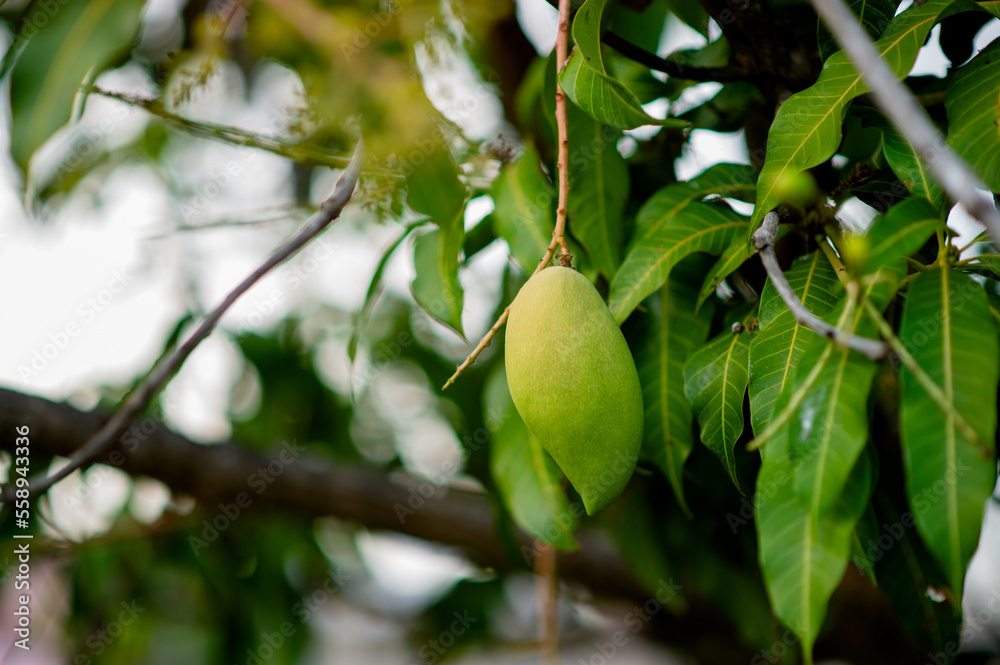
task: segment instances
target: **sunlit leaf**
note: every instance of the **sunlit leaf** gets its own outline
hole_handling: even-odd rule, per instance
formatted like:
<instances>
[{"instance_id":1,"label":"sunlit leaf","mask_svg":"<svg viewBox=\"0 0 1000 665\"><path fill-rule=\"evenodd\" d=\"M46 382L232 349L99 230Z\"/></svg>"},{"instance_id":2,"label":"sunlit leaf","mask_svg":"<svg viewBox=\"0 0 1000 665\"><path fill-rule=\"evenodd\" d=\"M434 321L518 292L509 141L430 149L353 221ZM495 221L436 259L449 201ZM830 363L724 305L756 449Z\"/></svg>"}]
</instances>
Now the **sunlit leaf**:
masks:
<instances>
[{"instance_id":1,"label":"sunlit leaf","mask_svg":"<svg viewBox=\"0 0 1000 665\"><path fill-rule=\"evenodd\" d=\"M691 203L669 218L665 223L653 226L633 245L611 284L609 307L618 322L623 322L641 301L665 283L673 266L683 258L695 252L721 253L746 229L748 220L726 206L704 203Z\"/></svg>"},{"instance_id":2,"label":"sunlit leaf","mask_svg":"<svg viewBox=\"0 0 1000 665\"><path fill-rule=\"evenodd\" d=\"M685 121L670 118L659 120L651 117L644 111L634 93L623 84L608 74L601 50L602 15L605 9L606 0L587 0L577 12L573 22L572 32L576 47L564 69L559 74L559 82L569 99L598 122L621 129L631 129L642 125L653 124L679 128L688 126Z\"/></svg>"},{"instance_id":3,"label":"sunlit leaf","mask_svg":"<svg viewBox=\"0 0 1000 665\"><path fill-rule=\"evenodd\" d=\"M868 90L844 52L840 50L827 60L817 82L808 88L793 95L781 105L769 131L766 161L758 180L757 199L750 229L751 233L758 228L765 214L781 202L783 183L804 170L820 164L833 156L840 142L844 110L849 102ZM930 0L922 4L912 6L894 18L882 38L875 43L883 59L899 77L908 73L928 33L954 0Z\"/></svg>"},{"instance_id":4,"label":"sunlit leaf","mask_svg":"<svg viewBox=\"0 0 1000 665\"><path fill-rule=\"evenodd\" d=\"M944 413L905 367L900 370L900 424L908 498L922 537L947 574L955 597L961 597L966 568L978 542L984 506L993 489L997 475L993 445L996 426L996 397L998 374L998 339L982 286L969 276L947 269L936 269L919 274L908 289L899 336L916 361L978 435L980 442L969 442L956 427L953 415Z\"/></svg>"}]
</instances>

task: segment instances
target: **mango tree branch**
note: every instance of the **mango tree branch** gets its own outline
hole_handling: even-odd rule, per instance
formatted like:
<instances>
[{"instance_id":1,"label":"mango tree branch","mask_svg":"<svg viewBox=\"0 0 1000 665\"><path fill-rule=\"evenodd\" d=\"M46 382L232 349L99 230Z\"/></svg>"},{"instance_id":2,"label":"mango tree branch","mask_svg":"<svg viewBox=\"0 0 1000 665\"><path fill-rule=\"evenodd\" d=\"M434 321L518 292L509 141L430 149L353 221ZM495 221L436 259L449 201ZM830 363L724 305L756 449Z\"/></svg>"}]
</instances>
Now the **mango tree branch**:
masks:
<instances>
[{"instance_id":1,"label":"mango tree branch","mask_svg":"<svg viewBox=\"0 0 1000 665\"><path fill-rule=\"evenodd\" d=\"M814 7L862 77L876 104L886 114L915 150L950 198L964 206L969 213L988 228L994 240L1000 243L1000 214L993 203L981 197L976 189L989 191L988 186L946 142L907 88L887 65L851 10L840 0L811 0Z\"/></svg>"},{"instance_id":2,"label":"mango tree branch","mask_svg":"<svg viewBox=\"0 0 1000 665\"><path fill-rule=\"evenodd\" d=\"M273 252L269 258L245 279L210 313L203 320L187 340L166 357L130 392L114 415L78 449L69 456L69 463L47 477L33 479L30 485L31 494L42 494L54 484L108 451L196 348L214 329L227 310L264 275L294 255L319 234L340 214L350 199L358 182L364 158L364 143L360 140L350 163L338 181L331 196L321 204L320 208L299 232ZM2 499L9 502L12 496L9 485Z\"/></svg>"},{"instance_id":3,"label":"mango tree branch","mask_svg":"<svg viewBox=\"0 0 1000 665\"><path fill-rule=\"evenodd\" d=\"M565 235L569 189L568 169L569 153L567 112L565 95L557 80L555 115L557 127L558 153L557 163L558 177L558 203L556 221L551 241L543 257L534 270L532 277L546 267L555 255L556 248L560 250L559 258L562 266L569 266L571 257ZM509 317L510 306L507 306L498 319L469 355L456 369L455 373L447 380L441 390L445 390L455 382L462 372L466 370L491 343L493 338ZM568 58L568 35L570 11L570 0L559 0L559 23L556 44L557 66L560 71Z\"/></svg>"},{"instance_id":4,"label":"mango tree branch","mask_svg":"<svg viewBox=\"0 0 1000 665\"><path fill-rule=\"evenodd\" d=\"M854 335L829 324L808 310L795 293L787 281L776 258L773 245L778 229L778 214L773 211L765 215L761 226L752 236L753 244L758 251L769 279L797 322L842 346L859 352L876 361L882 359L888 354L889 348L884 342Z\"/></svg>"}]
</instances>

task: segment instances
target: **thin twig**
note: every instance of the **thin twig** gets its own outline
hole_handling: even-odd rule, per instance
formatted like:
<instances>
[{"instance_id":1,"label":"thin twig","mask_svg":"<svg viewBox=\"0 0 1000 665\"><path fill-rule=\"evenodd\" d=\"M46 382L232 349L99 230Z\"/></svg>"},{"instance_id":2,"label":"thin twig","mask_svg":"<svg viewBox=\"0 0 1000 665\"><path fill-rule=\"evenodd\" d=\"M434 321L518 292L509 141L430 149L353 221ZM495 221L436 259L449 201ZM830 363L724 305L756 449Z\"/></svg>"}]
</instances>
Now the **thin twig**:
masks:
<instances>
[{"instance_id":1,"label":"thin twig","mask_svg":"<svg viewBox=\"0 0 1000 665\"><path fill-rule=\"evenodd\" d=\"M866 312L875 323L880 333L892 349L901 362L933 400L945 415L950 415L954 420L956 426L967 440L976 445L981 445L980 437L948 399L942 390L917 362L895 334L891 326L882 315L877 308L868 298L864 298L864 305Z\"/></svg>"},{"instance_id":2,"label":"thin twig","mask_svg":"<svg viewBox=\"0 0 1000 665\"><path fill-rule=\"evenodd\" d=\"M909 91L885 62L851 10L840 0L811 0L814 7L863 78L875 102L912 146L950 198L964 206L969 213L988 228L995 241L1000 241L1000 216L994 204L981 198L976 189L989 191L988 186L946 142Z\"/></svg>"},{"instance_id":3,"label":"thin twig","mask_svg":"<svg viewBox=\"0 0 1000 665\"><path fill-rule=\"evenodd\" d=\"M889 348L884 342L854 335L831 325L808 310L795 293L787 281L775 256L773 244L778 228L778 214L773 211L766 214L761 226L753 235L752 240L755 247L759 252L768 277L796 321L840 345L863 354L872 360L880 360L887 355Z\"/></svg>"},{"instance_id":4,"label":"thin twig","mask_svg":"<svg viewBox=\"0 0 1000 665\"><path fill-rule=\"evenodd\" d=\"M537 599L540 612L539 618L540 658L542 665L559 665L558 634L558 580L556 566L556 548L536 540L536 547L539 554L535 561L536 587Z\"/></svg>"},{"instance_id":5,"label":"thin twig","mask_svg":"<svg viewBox=\"0 0 1000 665\"><path fill-rule=\"evenodd\" d=\"M569 187L568 169L569 153L568 130L566 97L557 81L555 113L557 128L558 152L557 170L559 188L556 221L551 240L545 254L532 273L532 277L546 267L555 255L556 248L560 249L559 257L561 265L568 267L572 258L565 235ZM468 368L489 345L494 337L507 320L510 310L509 305L479 343L445 383L441 390L445 390L454 383L463 371ZM568 58L568 36L570 9L570 0L559 0L559 24L556 42L557 67L561 70Z\"/></svg>"},{"instance_id":6,"label":"thin twig","mask_svg":"<svg viewBox=\"0 0 1000 665\"><path fill-rule=\"evenodd\" d=\"M177 348L155 368L133 389L113 416L80 448L70 456L68 464L49 476L33 480L30 486L31 493L36 495L45 492L53 485L109 450L128 428L134 419L177 371L198 345L211 333L227 310L264 275L294 255L324 230L342 211L350 199L359 179L364 158L364 143L360 140L352 158L329 198L321 204L320 208L299 232L273 252L270 257L237 286L201 323L182 345ZM9 501L9 495L3 499Z\"/></svg>"}]
</instances>

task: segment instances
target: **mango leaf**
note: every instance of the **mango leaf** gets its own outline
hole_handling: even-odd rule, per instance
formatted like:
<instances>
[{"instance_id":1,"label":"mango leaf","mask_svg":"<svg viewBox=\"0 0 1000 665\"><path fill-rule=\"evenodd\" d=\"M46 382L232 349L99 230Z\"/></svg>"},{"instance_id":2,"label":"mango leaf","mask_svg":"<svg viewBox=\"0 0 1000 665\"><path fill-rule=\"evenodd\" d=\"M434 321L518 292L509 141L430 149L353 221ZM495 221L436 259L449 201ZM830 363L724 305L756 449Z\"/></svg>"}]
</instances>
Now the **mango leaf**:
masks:
<instances>
[{"instance_id":1,"label":"mango leaf","mask_svg":"<svg viewBox=\"0 0 1000 665\"><path fill-rule=\"evenodd\" d=\"M848 236L843 259L859 274L869 273L901 260L919 250L935 231L944 229L946 225L933 205L921 196L912 196L895 205L875 221L865 236Z\"/></svg>"},{"instance_id":2,"label":"mango leaf","mask_svg":"<svg viewBox=\"0 0 1000 665\"><path fill-rule=\"evenodd\" d=\"M595 268L609 278L613 277L620 263L624 232L623 213L629 190L629 176L624 158L617 152L616 143L620 134L617 130L594 121L576 109L568 109L570 157L569 164L570 195L568 201L569 229L585 248Z\"/></svg>"},{"instance_id":3,"label":"mango leaf","mask_svg":"<svg viewBox=\"0 0 1000 665\"><path fill-rule=\"evenodd\" d=\"M850 0L847 4L872 39L877 39L889 24L895 14L897 3L892 0ZM840 48L826 24L821 19L817 27L817 40L821 58L825 61Z\"/></svg>"},{"instance_id":4,"label":"mango leaf","mask_svg":"<svg viewBox=\"0 0 1000 665\"><path fill-rule=\"evenodd\" d=\"M721 163L713 166L689 181L675 183L659 189L644 203L637 216L636 223L636 241L648 233L654 232L690 203L712 195L725 196L753 201L755 195L756 173L749 165Z\"/></svg>"},{"instance_id":5,"label":"mango leaf","mask_svg":"<svg viewBox=\"0 0 1000 665\"><path fill-rule=\"evenodd\" d=\"M887 118L876 110L867 108L858 108L851 111L861 116L863 123L878 128L882 134L882 152L892 171L913 195L921 196L932 202L937 207L943 202L943 192L922 160L910 144Z\"/></svg>"},{"instance_id":6,"label":"mango leaf","mask_svg":"<svg viewBox=\"0 0 1000 665\"><path fill-rule=\"evenodd\" d=\"M516 163L505 165L491 192L496 206L492 215L496 232L508 243L512 254L524 271L530 274L544 255L550 242L555 223L554 218L555 193L549 180L541 170L539 153L533 145L529 145L525 152Z\"/></svg>"},{"instance_id":7,"label":"mango leaf","mask_svg":"<svg viewBox=\"0 0 1000 665\"><path fill-rule=\"evenodd\" d=\"M949 124L947 143L953 147L985 181L990 190L1000 190L1000 94L1000 42L994 41L958 71L949 87L945 100L945 107Z\"/></svg>"},{"instance_id":8,"label":"mango leaf","mask_svg":"<svg viewBox=\"0 0 1000 665\"><path fill-rule=\"evenodd\" d=\"M489 414L488 426L492 431L490 442L490 469L502 499L516 524L536 539L563 550L576 550L578 546L573 536L577 520L562 489L562 475L557 465L522 421L509 394L504 367L500 362L491 375L484 390L484 411Z\"/></svg>"},{"instance_id":9,"label":"mango leaf","mask_svg":"<svg viewBox=\"0 0 1000 665\"><path fill-rule=\"evenodd\" d=\"M737 471L734 447L744 428L743 405L748 383L748 364L751 333L746 325L742 325L738 333L727 330L690 355L684 367L684 382L685 394L699 423L702 443L719 458L736 487L743 493Z\"/></svg>"},{"instance_id":10,"label":"mango leaf","mask_svg":"<svg viewBox=\"0 0 1000 665\"><path fill-rule=\"evenodd\" d=\"M766 160L758 181L756 205L749 230L750 234L758 228L764 216L782 200L782 191L789 181L804 170L820 164L833 156L841 140L841 128L845 108L850 101L868 91L861 78L842 50L827 59L817 83L793 95L781 106L769 131ZM955 0L930 0L922 4L910 7L893 19L883 37L876 42L877 50L897 76L904 76L913 65L918 51L933 26Z\"/></svg>"},{"instance_id":11,"label":"mango leaf","mask_svg":"<svg viewBox=\"0 0 1000 665\"><path fill-rule=\"evenodd\" d=\"M435 319L464 337L461 320L464 296L458 278L458 248L450 245L444 232L437 229L417 237L415 244L414 261L416 275L411 284L411 291L418 305Z\"/></svg>"},{"instance_id":12,"label":"mango leaf","mask_svg":"<svg viewBox=\"0 0 1000 665\"><path fill-rule=\"evenodd\" d=\"M44 26L26 45L11 73L11 106L13 122L11 129L11 154L24 171L33 152L70 118L73 102L85 78L96 76L130 48L137 36L140 12L145 4L143 0L73 0L68 3L54 3L55 11L44 6L47 22L32 21L33 26ZM25 42L17 42L15 49Z\"/></svg>"},{"instance_id":13,"label":"mango leaf","mask_svg":"<svg viewBox=\"0 0 1000 665\"><path fill-rule=\"evenodd\" d=\"M956 598L961 597L966 568L978 542L984 506L993 489L997 475L993 445L996 426L996 392L1000 366L998 340L982 286L971 277L948 269L936 269L919 274L908 290L899 336L918 364L941 389L946 398L979 436L980 442L969 442L956 427L952 416L942 412L905 366L900 372L900 426L908 496L920 534L945 571Z\"/></svg>"},{"instance_id":14,"label":"mango leaf","mask_svg":"<svg viewBox=\"0 0 1000 665\"><path fill-rule=\"evenodd\" d=\"M775 401L794 376L794 370L808 345L819 338L815 332L797 322L769 281L762 290L759 313L758 334L751 340L749 355L749 398L752 428L758 436L770 422ZM799 298L811 312L822 318L834 309L842 296L843 290L835 271L821 252L817 251L797 259L785 275L787 280Z\"/></svg>"},{"instance_id":15,"label":"mango leaf","mask_svg":"<svg viewBox=\"0 0 1000 665\"><path fill-rule=\"evenodd\" d=\"M806 664L812 664L812 648L824 620L829 599L840 582L849 560L852 535L868 501L871 485L869 457L865 454L859 458L833 511L818 520L792 487L792 468L787 458L789 433L787 426L761 449L762 465L757 479L755 502L759 558L764 579L775 615L798 636ZM789 393L787 389L778 404L786 403Z\"/></svg>"},{"instance_id":16,"label":"mango leaf","mask_svg":"<svg viewBox=\"0 0 1000 665\"><path fill-rule=\"evenodd\" d=\"M631 249L611 283L609 307L618 322L622 323L642 300L660 288L666 281L673 266L683 258L695 252L720 253L732 244L733 240L746 230L747 218L739 215L726 206L703 203L691 203L663 224L652 227Z\"/></svg>"},{"instance_id":17,"label":"mango leaf","mask_svg":"<svg viewBox=\"0 0 1000 665\"><path fill-rule=\"evenodd\" d=\"M570 100L596 121L624 130L650 124L676 128L687 127L686 121L668 118L661 120L650 117L642 108L635 94L622 83L609 75L603 60L600 41L603 14L607 0L587 0L577 12L573 22L572 33L576 46L567 64L559 74L559 83Z\"/></svg>"},{"instance_id":18,"label":"mango leaf","mask_svg":"<svg viewBox=\"0 0 1000 665\"><path fill-rule=\"evenodd\" d=\"M967 264L961 267L962 270L978 273L996 279L1000 278L1000 254L984 254L975 257L976 263Z\"/></svg>"},{"instance_id":19,"label":"mango leaf","mask_svg":"<svg viewBox=\"0 0 1000 665\"><path fill-rule=\"evenodd\" d=\"M644 409L644 423L642 453L654 461L669 481L683 510L690 514L683 492L683 469L694 445L691 409L684 392L684 364L690 353L707 338L711 317L711 308L705 308L696 314L694 285L706 266L705 256L692 256L679 264L660 293L660 298L652 300L648 315L642 318L648 325L640 337L641 341L636 353L636 365L643 393Z\"/></svg>"},{"instance_id":20,"label":"mango leaf","mask_svg":"<svg viewBox=\"0 0 1000 665\"><path fill-rule=\"evenodd\" d=\"M699 292L698 303L698 308L714 293L721 283L757 251L742 238L738 236L729 247L724 251L704 278ZM790 228L786 226L779 227L776 239L780 239Z\"/></svg>"},{"instance_id":21,"label":"mango leaf","mask_svg":"<svg viewBox=\"0 0 1000 665\"><path fill-rule=\"evenodd\" d=\"M464 210L467 197L466 187L458 180L458 169L445 149L430 153L407 177L407 204L415 211L429 216L439 230L420 236L415 243L415 264L416 276L410 287L416 302L436 320L462 335L461 315L463 306L463 293L458 277L459 256L464 238Z\"/></svg>"},{"instance_id":22,"label":"mango leaf","mask_svg":"<svg viewBox=\"0 0 1000 665\"><path fill-rule=\"evenodd\" d=\"M666 4L671 13L704 36L708 38L708 32L709 16L700 3L696 3L685 0L666 0Z\"/></svg>"}]
</instances>

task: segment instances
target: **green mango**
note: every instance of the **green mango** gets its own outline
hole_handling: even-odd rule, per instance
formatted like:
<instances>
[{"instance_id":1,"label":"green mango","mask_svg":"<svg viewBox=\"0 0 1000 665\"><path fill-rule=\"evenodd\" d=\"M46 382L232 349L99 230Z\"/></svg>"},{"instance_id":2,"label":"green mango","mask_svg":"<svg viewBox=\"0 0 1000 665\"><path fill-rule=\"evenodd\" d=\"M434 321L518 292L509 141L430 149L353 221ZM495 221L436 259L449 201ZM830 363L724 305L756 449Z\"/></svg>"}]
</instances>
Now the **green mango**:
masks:
<instances>
[{"instance_id":1,"label":"green mango","mask_svg":"<svg viewBox=\"0 0 1000 665\"><path fill-rule=\"evenodd\" d=\"M586 278L570 268L550 267L533 276L520 291L511 306L506 329L505 361L510 394L520 416L582 497L588 515L602 510L622 492L632 475L640 447L643 425L643 402L638 375L626 341L601 296Z\"/></svg>"}]
</instances>

